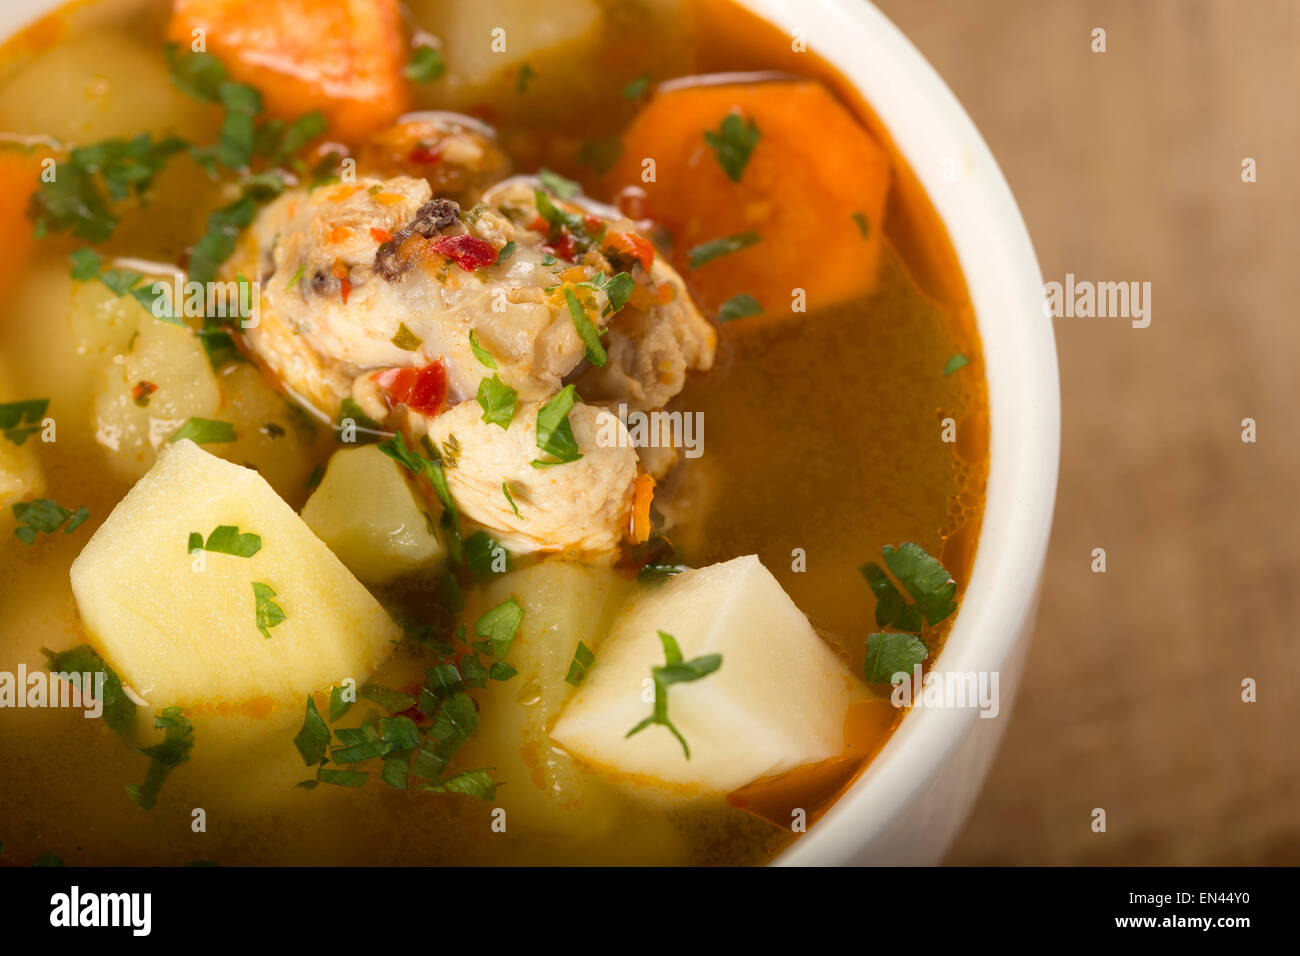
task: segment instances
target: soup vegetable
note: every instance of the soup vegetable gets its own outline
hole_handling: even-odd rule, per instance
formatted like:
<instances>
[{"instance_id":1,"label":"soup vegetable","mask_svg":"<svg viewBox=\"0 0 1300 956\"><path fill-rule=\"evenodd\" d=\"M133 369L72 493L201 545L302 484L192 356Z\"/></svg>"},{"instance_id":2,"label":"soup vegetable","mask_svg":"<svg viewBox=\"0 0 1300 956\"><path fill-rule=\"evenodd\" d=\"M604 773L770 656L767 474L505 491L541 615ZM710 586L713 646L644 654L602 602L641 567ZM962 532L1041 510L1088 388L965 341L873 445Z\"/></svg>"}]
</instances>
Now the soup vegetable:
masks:
<instances>
[{"instance_id":1,"label":"soup vegetable","mask_svg":"<svg viewBox=\"0 0 1300 956\"><path fill-rule=\"evenodd\" d=\"M0 755L12 782L0 791L4 861L25 864L52 853L70 863L747 863L768 861L813 824L880 749L905 712L891 703L891 677L935 666L970 570L983 506L988 425L980 350L965 289L941 225L876 119L825 63L774 28L721 0L559 0L555 3L361 0L101 0L73 5L27 28L0 50L0 278L7 292L0 310Z\"/></svg>"}]
</instances>

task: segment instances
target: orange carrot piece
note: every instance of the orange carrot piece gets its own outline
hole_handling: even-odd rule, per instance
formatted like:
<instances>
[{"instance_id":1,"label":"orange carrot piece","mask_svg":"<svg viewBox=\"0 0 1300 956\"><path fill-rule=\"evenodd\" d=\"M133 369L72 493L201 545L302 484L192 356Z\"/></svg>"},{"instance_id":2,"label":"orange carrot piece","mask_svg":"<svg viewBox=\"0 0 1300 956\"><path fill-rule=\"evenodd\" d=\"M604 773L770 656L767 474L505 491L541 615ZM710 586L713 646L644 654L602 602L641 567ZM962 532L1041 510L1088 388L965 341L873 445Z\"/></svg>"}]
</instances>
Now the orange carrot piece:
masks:
<instances>
[{"instance_id":1,"label":"orange carrot piece","mask_svg":"<svg viewBox=\"0 0 1300 956\"><path fill-rule=\"evenodd\" d=\"M409 90L404 75L406 55L397 0L175 0L167 36L188 50L201 29L207 51L221 60L235 80L254 86L262 93L268 112L283 118L293 118L316 109L325 113L334 136L352 143L393 122L409 105Z\"/></svg>"},{"instance_id":2,"label":"orange carrot piece","mask_svg":"<svg viewBox=\"0 0 1300 956\"><path fill-rule=\"evenodd\" d=\"M0 181L7 185L0 193L0 287L9 288L25 267L34 246L33 225L26 214L30 198L40 185L42 154L15 147L0 148Z\"/></svg>"},{"instance_id":3,"label":"orange carrot piece","mask_svg":"<svg viewBox=\"0 0 1300 956\"><path fill-rule=\"evenodd\" d=\"M793 289L805 289L809 311L870 292L875 282L891 165L887 152L821 84L810 80L690 85L655 95L624 135L624 149L610 176L611 191L643 189L645 213L673 236L673 260L706 313L713 315L732 297L743 294L756 298L768 315L790 313ZM729 114L737 114L746 133L752 123L759 133L736 180L727 172L713 144ZM690 250L710 241L753 231L761 241L691 268ZM654 159L654 182L643 182L647 159Z\"/></svg>"},{"instance_id":4,"label":"orange carrot piece","mask_svg":"<svg viewBox=\"0 0 1300 956\"><path fill-rule=\"evenodd\" d=\"M648 474L639 474L634 482L631 528L631 542L637 545L648 540L651 532L651 523L650 510L656 483L653 477Z\"/></svg>"}]
</instances>

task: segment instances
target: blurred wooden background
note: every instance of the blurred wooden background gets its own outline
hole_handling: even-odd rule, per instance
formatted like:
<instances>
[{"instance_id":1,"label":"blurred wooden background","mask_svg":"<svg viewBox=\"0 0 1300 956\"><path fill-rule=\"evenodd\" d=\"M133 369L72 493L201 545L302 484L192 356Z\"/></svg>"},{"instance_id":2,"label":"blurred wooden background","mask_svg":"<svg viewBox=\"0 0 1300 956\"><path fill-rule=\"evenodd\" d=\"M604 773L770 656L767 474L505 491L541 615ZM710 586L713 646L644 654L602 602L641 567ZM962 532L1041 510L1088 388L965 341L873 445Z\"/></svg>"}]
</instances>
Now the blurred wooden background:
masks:
<instances>
[{"instance_id":1,"label":"blurred wooden background","mask_svg":"<svg viewBox=\"0 0 1300 956\"><path fill-rule=\"evenodd\" d=\"M1144 330L1115 319L1055 319L1063 392L1063 441L1060 491L1038 625L1022 692L988 783L948 861L955 864L1300 864L1300 425L1300 120L1300 4L1292 0L877 0L879 5L930 59L981 128L1023 210L1046 280L1151 281L1152 323ZM1106 548L1108 573L1090 573L1091 550ZM1258 421L1258 443L1241 442L1241 420ZM1244 677L1258 681L1258 703L1240 701ZM1107 30L1107 53L1090 52L1091 31ZM1094 807L1107 810L1107 833L1090 831ZM1257 183L1241 182L1244 157L1257 160Z\"/></svg>"}]
</instances>

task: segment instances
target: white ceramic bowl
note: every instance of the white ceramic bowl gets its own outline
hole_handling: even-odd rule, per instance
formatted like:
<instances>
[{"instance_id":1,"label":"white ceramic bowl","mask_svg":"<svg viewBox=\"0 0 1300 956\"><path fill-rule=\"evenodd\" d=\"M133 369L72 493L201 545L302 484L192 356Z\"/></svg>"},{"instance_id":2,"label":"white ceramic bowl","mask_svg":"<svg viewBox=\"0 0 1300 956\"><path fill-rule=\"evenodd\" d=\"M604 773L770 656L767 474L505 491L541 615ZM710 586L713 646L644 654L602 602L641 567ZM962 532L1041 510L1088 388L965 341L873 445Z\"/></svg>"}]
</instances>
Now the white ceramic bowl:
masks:
<instances>
[{"instance_id":1,"label":"white ceramic bowl","mask_svg":"<svg viewBox=\"0 0 1300 956\"><path fill-rule=\"evenodd\" d=\"M860 779L818 824L777 861L786 865L883 864L932 864L940 861L977 796L1010 713L1027 648L1054 505L1059 451L1060 410L1055 344L1050 320L1044 317L1041 272L1017 206L989 150L956 98L912 44L867 0L739 0L743 4L789 33L801 32L809 45L861 91L922 183L949 232L969 288L983 342L991 409L990 475L983 524L969 586L938 665L942 671L1000 673L1001 714L995 719L979 719L974 710L922 709L910 714ZM7 0L0 9L0 36L6 36L61 4L61 0ZM957 181L942 181L944 159L956 159Z\"/></svg>"}]
</instances>

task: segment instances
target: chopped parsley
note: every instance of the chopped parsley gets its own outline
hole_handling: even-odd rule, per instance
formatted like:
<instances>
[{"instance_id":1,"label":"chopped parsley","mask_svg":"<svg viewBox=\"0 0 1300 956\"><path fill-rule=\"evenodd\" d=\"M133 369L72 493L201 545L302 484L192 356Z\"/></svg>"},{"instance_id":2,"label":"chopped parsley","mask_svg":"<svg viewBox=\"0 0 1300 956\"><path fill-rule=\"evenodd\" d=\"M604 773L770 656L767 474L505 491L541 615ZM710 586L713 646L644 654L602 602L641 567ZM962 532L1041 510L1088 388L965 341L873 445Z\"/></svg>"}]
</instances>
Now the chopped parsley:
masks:
<instances>
[{"instance_id":1,"label":"chopped parsley","mask_svg":"<svg viewBox=\"0 0 1300 956\"><path fill-rule=\"evenodd\" d=\"M324 760L331 737L330 731L324 719L318 711L310 694L306 697L306 710L304 723L298 734L294 737L293 742L306 764L311 765L319 764Z\"/></svg>"},{"instance_id":2,"label":"chopped parsley","mask_svg":"<svg viewBox=\"0 0 1300 956\"><path fill-rule=\"evenodd\" d=\"M594 661L594 653L583 642L579 641L565 678L565 682L575 687L581 684Z\"/></svg>"},{"instance_id":3,"label":"chopped parsley","mask_svg":"<svg viewBox=\"0 0 1300 956\"><path fill-rule=\"evenodd\" d=\"M67 256L72 265L70 272L72 279L79 281L97 280L119 298L129 294L149 313L159 319L175 325L184 326L182 319L175 314L161 314L154 307L156 301L162 293L153 291L157 282L146 279L143 273L129 269L117 268L103 269L101 256L90 248L81 248Z\"/></svg>"},{"instance_id":4,"label":"chopped parsley","mask_svg":"<svg viewBox=\"0 0 1300 956\"><path fill-rule=\"evenodd\" d=\"M734 253L754 245L761 241L761 237L752 230L746 232L705 242L690 249L688 255L690 268L694 269L723 256Z\"/></svg>"},{"instance_id":5,"label":"chopped parsley","mask_svg":"<svg viewBox=\"0 0 1300 956\"><path fill-rule=\"evenodd\" d=\"M474 628L475 635L486 640L474 643L476 648L498 659L505 659L525 613L513 596L485 612L476 622Z\"/></svg>"},{"instance_id":6,"label":"chopped parsley","mask_svg":"<svg viewBox=\"0 0 1300 956\"><path fill-rule=\"evenodd\" d=\"M570 288L564 291L569 312L578 333L586 347L586 358L593 366L602 367L608 362L608 356L600 340L600 334L591 321L584 306Z\"/></svg>"},{"instance_id":7,"label":"chopped parsley","mask_svg":"<svg viewBox=\"0 0 1300 956\"><path fill-rule=\"evenodd\" d=\"M265 583L254 581L252 585L255 601L256 626L266 639L271 639L270 629L280 624L286 620L286 616L283 610L273 599L276 594L275 590Z\"/></svg>"},{"instance_id":8,"label":"chopped parsley","mask_svg":"<svg viewBox=\"0 0 1300 956\"><path fill-rule=\"evenodd\" d=\"M894 673L905 673L910 675L914 666L923 662L928 655L928 650L917 634L891 632L887 633L873 633L866 639L866 656L864 664L865 679L872 683L891 683Z\"/></svg>"},{"instance_id":9,"label":"chopped parsley","mask_svg":"<svg viewBox=\"0 0 1300 956\"><path fill-rule=\"evenodd\" d=\"M42 647L41 652L46 658L46 669L53 674L64 673L69 674L73 682L85 694L93 689L81 686L81 674L103 672L105 677L102 693L103 719L108 728L120 736L129 736L135 730L137 706L125 692L120 678L90 646L83 644L64 652L52 652Z\"/></svg>"},{"instance_id":10,"label":"chopped parsley","mask_svg":"<svg viewBox=\"0 0 1300 956\"><path fill-rule=\"evenodd\" d=\"M569 199L580 192L580 185L576 182L566 178L544 167L537 174L539 181L548 192L562 199Z\"/></svg>"},{"instance_id":11,"label":"chopped parsley","mask_svg":"<svg viewBox=\"0 0 1300 956\"><path fill-rule=\"evenodd\" d=\"M465 539L464 544L465 561L470 571L477 577L487 577L498 572L494 565L500 558L503 565L501 572L510 570L512 565L509 554L504 547L484 530L479 530Z\"/></svg>"},{"instance_id":12,"label":"chopped parsley","mask_svg":"<svg viewBox=\"0 0 1300 956\"><path fill-rule=\"evenodd\" d=\"M36 237L42 237L60 232L69 232L82 240L98 243L111 237L120 221L111 204L126 199L132 192L138 197L145 193L170 156L184 149L187 144L178 138L168 137L155 141L149 133L143 133L131 139L111 139L74 149L59 166L57 176L48 182L42 182L30 200L28 214L34 220Z\"/></svg>"},{"instance_id":13,"label":"chopped parsley","mask_svg":"<svg viewBox=\"0 0 1300 956\"><path fill-rule=\"evenodd\" d=\"M741 318L754 316L764 313L761 305L753 296L743 293L735 296L726 301L721 307L718 316L718 322L726 322Z\"/></svg>"},{"instance_id":14,"label":"chopped parsley","mask_svg":"<svg viewBox=\"0 0 1300 956\"><path fill-rule=\"evenodd\" d=\"M576 390L574 384L569 384L539 408L537 419L537 446L544 452L551 456L552 460L534 459L531 463L533 467L544 467L576 461L582 458L568 416L576 397Z\"/></svg>"},{"instance_id":15,"label":"chopped parsley","mask_svg":"<svg viewBox=\"0 0 1300 956\"><path fill-rule=\"evenodd\" d=\"M227 443L235 441L236 435L233 425L227 422L195 417L190 417L167 440L173 442L189 439L199 444Z\"/></svg>"},{"instance_id":16,"label":"chopped parsley","mask_svg":"<svg viewBox=\"0 0 1300 956\"><path fill-rule=\"evenodd\" d=\"M127 785L126 790L129 797L146 811L153 808L165 779L175 767L189 759L194 742L193 735L193 726L190 720L183 716L182 708L174 706L165 708L155 718L155 728L164 730L163 740L155 745L138 748L139 753L151 759L144 783L140 785Z\"/></svg>"},{"instance_id":17,"label":"chopped parsley","mask_svg":"<svg viewBox=\"0 0 1300 956\"><path fill-rule=\"evenodd\" d=\"M944 366L943 375L948 376L970 364L970 360L964 354L958 353L951 356Z\"/></svg>"},{"instance_id":18,"label":"chopped parsley","mask_svg":"<svg viewBox=\"0 0 1300 956\"><path fill-rule=\"evenodd\" d=\"M649 87L651 80L650 73L644 73L623 87L621 94L623 98L634 101L639 100L644 97Z\"/></svg>"},{"instance_id":19,"label":"chopped parsley","mask_svg":"<svg viewBox=\"0 0 1300 956\"><path fill-rule=\"evenodd\" d=\"M517 243L513 240L508 240L498 252L496 263L501 263L513 255L517 248Z\"/></svg>"},{"instance_id":20,"label":"chopped parsley","mask_svg":"<svg viewBox=\"0 0 1300 956\"><path fill-rule=\"evenodd\" d=\"M472 351L476 358L481 364L490 369L497 369L498 365L492 355L484 347L480 345L476 337L475 332L472 328L469 333L469 339Z\"/></svg>"},{"instance_id":21,"label":"chopped parsley","mask_svg":"<svg viewBox=\"0 0 1300 956\"><path fill-rule=\"evenodd\" d=\"M628 738L655 724L667 727L677 739L682 746L686 759L690 760L690 751L686 740L668 717L668 689L672 684L696 681L718 670L722 663L722 654L703 655L688 661L684 661L678 644L672 636L661 630L658 634L664 650L665 665L652 667L655 696L652 714L628 731L624 738Z\"/></svg>"},{"instance_id":22,"label":"chopped parsley","mask_svg":"<svg viewBox=\"0 0 1300 956\"><path fill-rule=\"evenodd\" d=\"M413 333L404 323L400 323L397 331L390 341L394 346L405 351L414 351L420 348L422 344L422 340Z\"/></svg>"},{"instance_id":23,"label":"chopped parsley","mask_svg":"<svg viewBox=\"0 0 1300 956\"><path fill-rule=\"evenodd\" d=\"M476 396L476 400L483 410L482 421L507 429L513 419L517 402L517 391L502 382L495 373L491 378L485 378L480 381Z\"/></svg>"},{"instance_id":24,"label":"chopped parsley","mask_svg":"<svg viewBox=\"0 0 1300 956\"><path fill-rule=\"evenodd\" d=\"M905 542L896 549L887 545L882 550L885 566L903 586L913 602L907 600L877 563L869 562L860 569L877 598L876 620L877 626L915 632L920 630L923 622L932 626L950 616L956 608L956 585L951 576L938 561L913 542Z\"/></svg>"},{"instance_id":25,"label":"chopped parsley","mask_svg":"<svg viewBox=\"0 0 1300 956\"><path fill-rule=\"evenodd\" d=\"M580 146L577 158L578 162L602 175L610 171L622 152L622 144L620 140L615 138L584 140Z\"/></svg>"},{"instance_id":26,"label":"chopped parsley","mask_svg":"<svg viewBox=\"0 0 1300 956\"><path fill-rule=\"evenodd\" d=\"M746 120L738 113L732 112L725 117L717 130L707 130L704 134L705 143L714 151L719 164L731 181L739 183L753 150L760 138L759 130L752 120Z\"/></svg>"},{"instance_id":27,"label":"chopped parsley","mask_svg":"<svg viewBox=\"0 0 1300 956\"><path fill-rule=\"evenodd\" d=\"M865 215L860 211L856 211L852 213L852 217L863 239L869 238L870 234L870 225Z\"/></svg>"},{"instance_id":28,"label":"chopped parsley","mask_svg":"<svg viewBox=\"0 0 1300 956\"><path fill-rule=\"evenodd\" d=\"M519 509L510 491L508 481L503 480L502 485L503 494L516 517L521 517Z\"/></svg>"},{"instance_id":29,"label":"chopped parsley","mask_svg":"<svg viewBox=\"0 0 1300 956\"><path fill-rule=\"evenodd\" d=\"M202 534L198 532L190 532L188 540L188 550L191 554L201 550L246 558L250 558L260 550L262 543L259 535L252 533L240 533L238 527L222 525L217 527L208 537L205 545Z\"/></svg>"},{"instance_id":30,"label":"chopped parsley","mask_svg":"<svg viewBox=\"0 0 1300 956\"><path fill-rule=\"evenodd\" d=\"M442 79L446 71L445 61L440 51L436 48L427 44L420 44L414 50L405 68L405 75L414 82L421 83L431 83Z\"/></svg>"},{"instance_id":31,"label":"chopped parsley","mask_svg":"<svg viewBox=\"0 0 1300 956\"><path fill-rule=\"evenodd\" d=\"M14 530L14 534L19 540L28 545L33 545L38 533L52 535L61 529L66 534L71 534L91 515L85 507L79 507L73 512L51 500L42 498L29 501L14 503L11 508L14 517L20 524Z\"/></svg>"},{"instance_id":32,"label":"chopped parsley","mask_svg":"<svg viewBox=\"0 0 1300 956\"><path fill-rule=\"evenodd\" d=\"M462 538L459 511L452 498L441 455L426 438L423 445L429 456L424 457L407 446L400 432L377 445L378 449L393 458L413 473L428 479L444 508L443 523L448 531L448 546L456 563L463 563Z\"/></svg>"},{"instance_id":33,"label":"chopped parsley","mask_svg":"<svg viewBox=\"0 0 1300 956\"><path fill-rule=\"evenodd\" d=\"M0 403L0 434L15 445L22 445L30 435L39 431L49 405L49 399L43 398L4 403Z\"/></svg>"},{"instance_id":34,"label":"chopped parsley","mask_svg":"<svg viewBox=\"0 0 1300 956\"><path fill-rule=\"evenodd\" d=\"M535 73L531 66L525 62L519 69L516 80L516 92L522 94L526 91Z\"/></svg>"}]
</instances>

